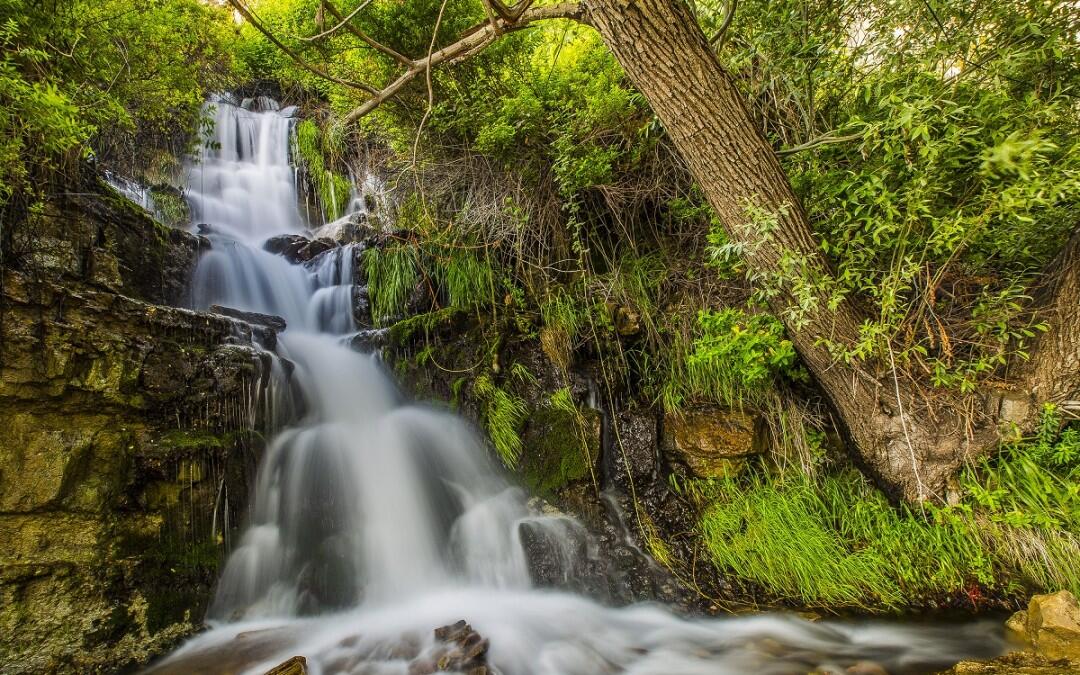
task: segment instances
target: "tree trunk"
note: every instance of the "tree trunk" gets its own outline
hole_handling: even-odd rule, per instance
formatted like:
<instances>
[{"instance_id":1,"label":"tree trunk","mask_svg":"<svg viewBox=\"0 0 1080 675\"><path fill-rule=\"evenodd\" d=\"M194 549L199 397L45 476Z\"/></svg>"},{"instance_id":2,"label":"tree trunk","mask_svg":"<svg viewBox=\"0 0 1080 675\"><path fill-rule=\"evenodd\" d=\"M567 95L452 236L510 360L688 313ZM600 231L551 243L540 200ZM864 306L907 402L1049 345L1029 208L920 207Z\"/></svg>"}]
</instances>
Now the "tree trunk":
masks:
<instances>
[{"instance_id":1,"label":"tree trunk","mask_svg":"<svg viewBox=\"0 0 1080 675\"><path fill-rule=\"evenodd\" d=\"M852 346L866 317L849 297L836 301L818 280L831 278L829 265L814 237L806 214L792 189L774 151L755 126L730 75L720 65L686 4L679 0L587 0L587 15L639 91L646 97L721 220L730 240L743 248L746 265L756 278L779 289L769 302L771 311L783 320L799 354L831 402L859 462L892 494L914 502L943 496L946 481L968 456L987 448L998 439L996 416L979 409L966 415L928 401L919 386L895 369L888 358L873 373L836 359L824 342Z\"/></svg>"}]
</instances>

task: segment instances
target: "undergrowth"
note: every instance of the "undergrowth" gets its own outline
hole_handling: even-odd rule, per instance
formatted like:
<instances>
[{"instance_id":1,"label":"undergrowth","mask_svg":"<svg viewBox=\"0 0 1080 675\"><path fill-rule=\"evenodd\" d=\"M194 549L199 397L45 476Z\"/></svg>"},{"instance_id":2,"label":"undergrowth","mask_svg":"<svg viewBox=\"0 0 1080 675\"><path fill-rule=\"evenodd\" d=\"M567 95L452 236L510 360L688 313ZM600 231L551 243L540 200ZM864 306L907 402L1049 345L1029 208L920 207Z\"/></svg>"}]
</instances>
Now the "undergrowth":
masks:
<instances>
[{"instance_id":1,"label":"undergrowth","mask_svg":"<svg viewBox=\"0 0 1080 675\"><path fill-rule=\"evenodd\" d=\"M769 599L816 607L894 611L910 607L935 606L961 597L974 609L987 592L1000 596L1025 591L1068 589L1080 593L1080 440L1076 428L1062 428L1056 410L1049 407L1038 435L1007 446L997 457L968 468L960 479L960 501L949 506L927 506L918 511L894 506L855 469L784 472L758 467L740 477L675 484L704 507L698 527L709 556L715 567L759 587Z\"/></svg>"},{"instance_id":2,"label":"undergrowth","mask_svg":"<svg viewBox=\"0 0 1080 675\"><path fill-rule=\"evenodd\" d=\"M352 189L350 178L327 167L326 157L333 154L327 137L313 120L306 119L297 123L293 137L293 145L295 154L300 160L309 177L317 195L324 218L328 221L336 220L343 215L350 202Z\"/></svg>"},{"instance_id":3,"label":"undergrowth","mask_svg":"<svg viewBox=\"0 0 1080 675\"><path fill-rule=\"evenodd\" d=\"M477 377L473 384L473 392L482 403L485 421L485 427L496 451L503 462L508 468L515 468L523 448L519 430L528 412L523 400L495 384L487 374Z\"/></svg>"}]
</instances>

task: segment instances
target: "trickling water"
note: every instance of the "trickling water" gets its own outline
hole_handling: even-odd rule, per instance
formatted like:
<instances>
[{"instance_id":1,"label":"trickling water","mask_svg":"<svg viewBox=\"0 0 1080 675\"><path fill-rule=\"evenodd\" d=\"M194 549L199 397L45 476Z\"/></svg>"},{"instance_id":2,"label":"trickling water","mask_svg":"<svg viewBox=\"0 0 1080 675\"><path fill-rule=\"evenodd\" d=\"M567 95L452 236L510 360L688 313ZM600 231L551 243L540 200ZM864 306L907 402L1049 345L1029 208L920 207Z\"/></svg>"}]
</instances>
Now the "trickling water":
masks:
<instances>
[{"instance_id":1,"label":"trickling water","mask_svg":"<svg viewBox=\"0 0 1080 675\"><path fill-rule=\"evenodd\" d=\"M218 627L195 639L156 669L162 672L262 672L296 653L306 655L311 673L407 673L410 661L432 648L431 629L464 618L491 641L489 664L505 674L684 673L784 673L843 667L869 657L899 672L999 648L998 638L981 625L944 629L879 625L815 624L780 615L701 621L681 620L660 607L606 608L578 595L533 589L518 526L547 528L545 536L568 539L580 526L564 518L530 514L522 491L509 484L469 426L452 414L405 403L375 359L346 347L353 331L353 281L356 252L348 246L329 251L305 265L292 265L260 247L269 235L302 231L288 151L289 120L266 101L255 111L218 101L215 112L217 145L187 172L195 222L210 222L213 247L199 263L192 295L201 308L215 304L280 316L289 324L278 341L274 380L282 411L304 410L274 435L261 462L247 530L225 565L209 615ZM290 408L288 392L296 389L302 402Z\"/></svg>"}]
</instances>

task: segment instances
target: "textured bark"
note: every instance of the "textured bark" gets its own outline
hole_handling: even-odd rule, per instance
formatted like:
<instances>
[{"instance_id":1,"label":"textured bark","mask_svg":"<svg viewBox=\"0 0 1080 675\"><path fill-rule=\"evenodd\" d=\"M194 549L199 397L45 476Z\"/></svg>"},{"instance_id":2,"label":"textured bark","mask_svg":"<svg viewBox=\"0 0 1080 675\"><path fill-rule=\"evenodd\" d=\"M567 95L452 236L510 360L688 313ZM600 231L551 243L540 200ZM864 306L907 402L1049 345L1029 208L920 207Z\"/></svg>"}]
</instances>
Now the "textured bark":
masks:
<instances>
[{"instance_id":1,"label":"textured bark","mask_svg":"<svg viewBox=\"0 0 1080 675\"><path fill-rule=\"evenodd\" d=\"M829 275L829 266L813 236L805 211L795 196L774 151L755 126L731 77L720 65L686 4L677 0L589 0L586 15L662 122L721 220L731 240L743 246L747 268L764 279L782 277L793 259L814 275ZM865 316L850 298L832 302L824 290L812 290L810 302L799 303L790 284L770 300L771 310L785 321L797 350L829 398L861 463L892 493L912 501L943 496L945 481L967 457L984 449L998 439L995 423L971 424L973 417L927 404L919 388L884 362L875 374L836 360L823 341L851 345ZM775 226L765 232L749 215L747 206L778 216ZM796 318L791 309L802 306Z\"/></svg>"},{"instance_id":2,"label":"textured bark","mask_svg":"<svg viewBox=\"0 0 1080 675\"><path fill-rule=\"evenodd\" d=\"M1078 229L1045 274L1042 288L1037 292L1037 298L1045 305L1041 313L1050 330L1040 338L1033 351L1029 370L1028 389L1036 403L1052 402L1067 410L1074 417L1080 417L1080 229Z\"/></svg>"}]
</instances>

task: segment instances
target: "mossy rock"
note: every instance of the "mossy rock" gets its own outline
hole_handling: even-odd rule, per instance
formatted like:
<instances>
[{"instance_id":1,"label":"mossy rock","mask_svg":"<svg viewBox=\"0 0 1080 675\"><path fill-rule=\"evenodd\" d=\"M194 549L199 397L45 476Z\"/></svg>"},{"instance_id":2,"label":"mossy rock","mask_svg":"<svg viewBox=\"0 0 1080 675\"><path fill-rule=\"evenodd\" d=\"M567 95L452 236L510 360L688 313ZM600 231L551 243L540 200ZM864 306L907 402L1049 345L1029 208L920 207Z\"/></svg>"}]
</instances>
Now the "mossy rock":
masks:
<instances>
[{"instance_id":1,"label":"mossy rock","mask_svg":"<svg viewBox=\"0 0 1080 675\"><path fill-rule=\"evenodd\" d=\"M519 462L518 471L525 485L537 494L550 495L576 482L591 480L597 474L600 451L600 416L596 411L585 411L579 418L569 411L551 408L542 408L535 411L528 417L522 437L523 451Z\"/></svg>"}]
</instances>

